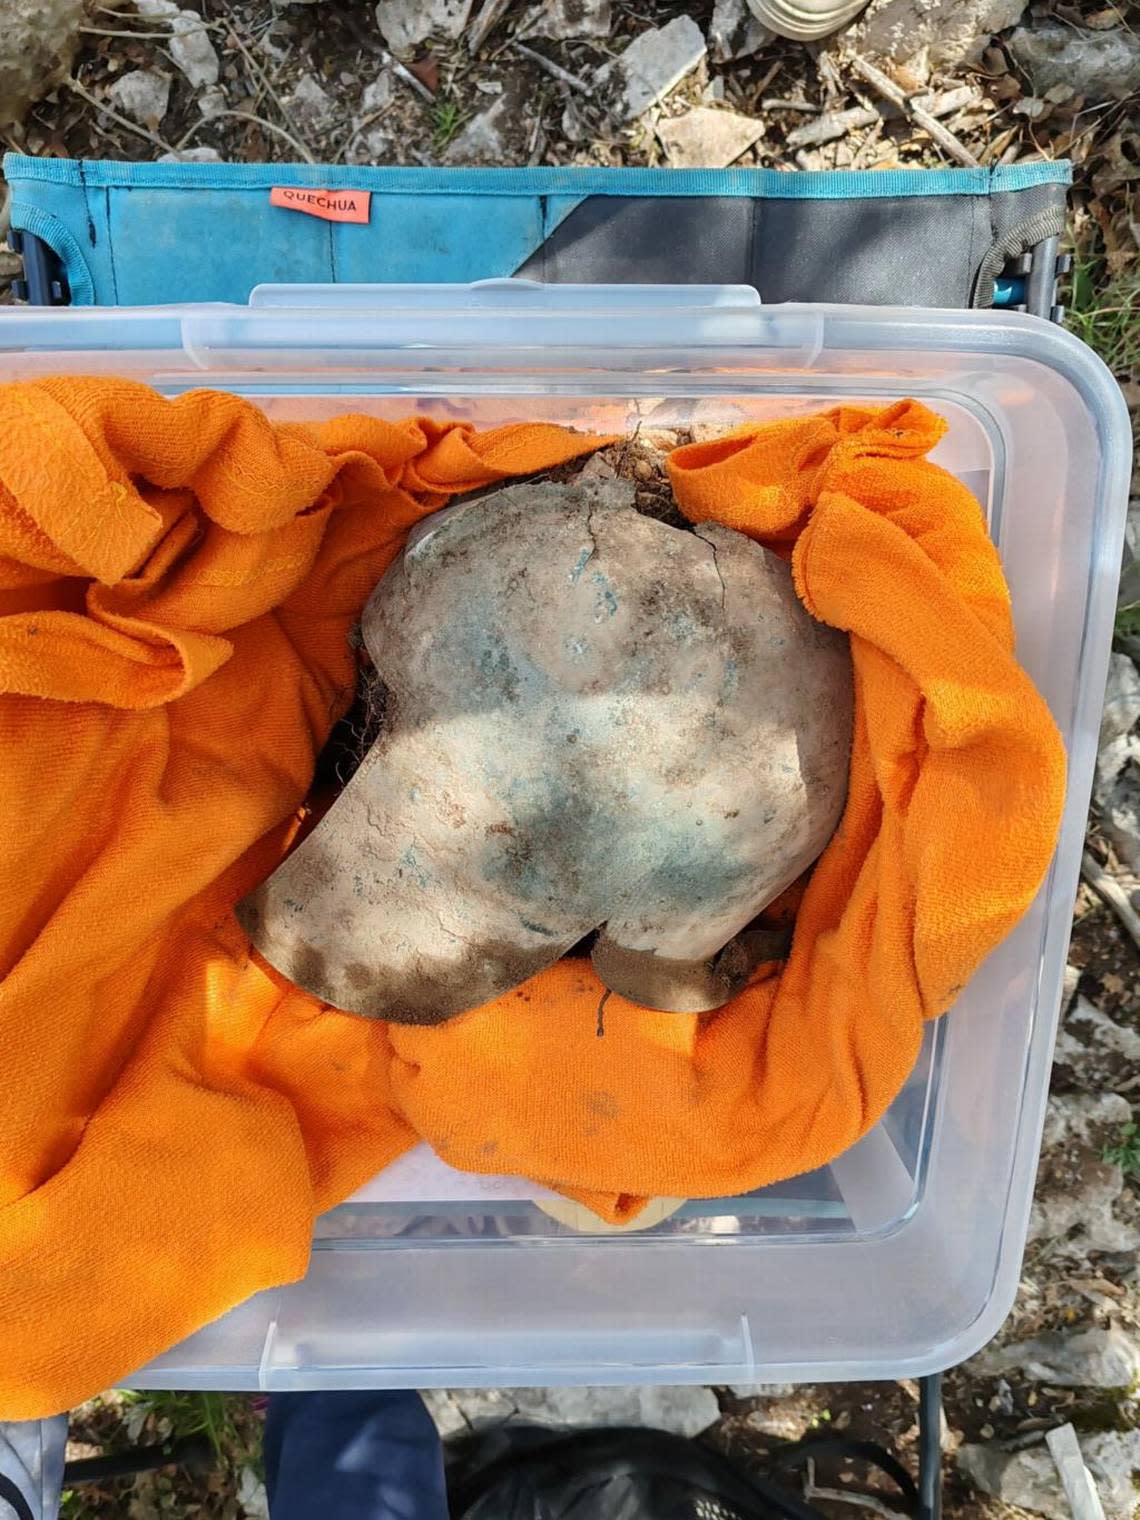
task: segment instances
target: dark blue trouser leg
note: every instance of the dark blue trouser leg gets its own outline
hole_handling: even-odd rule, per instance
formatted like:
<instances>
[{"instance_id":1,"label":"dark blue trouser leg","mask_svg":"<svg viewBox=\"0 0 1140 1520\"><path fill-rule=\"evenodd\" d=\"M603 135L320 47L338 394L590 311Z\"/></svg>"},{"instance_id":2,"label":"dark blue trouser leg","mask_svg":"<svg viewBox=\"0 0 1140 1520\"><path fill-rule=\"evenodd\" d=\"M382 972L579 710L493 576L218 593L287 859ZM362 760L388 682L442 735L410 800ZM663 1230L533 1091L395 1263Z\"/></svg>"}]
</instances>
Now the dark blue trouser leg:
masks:
<instances>
[{"instance_id":1,"label":"dark blue trouser leg","mask_svg":"<svg viewBox=\"0 0 1140 1520\"><path fill-rule=\"evenodd\" d=\"M385 1391L277 1394L270 1397L263 1445L271 1520L448 1520L441 1444L433 1423L417 1392Z\"/></svg>"}]
</instances>

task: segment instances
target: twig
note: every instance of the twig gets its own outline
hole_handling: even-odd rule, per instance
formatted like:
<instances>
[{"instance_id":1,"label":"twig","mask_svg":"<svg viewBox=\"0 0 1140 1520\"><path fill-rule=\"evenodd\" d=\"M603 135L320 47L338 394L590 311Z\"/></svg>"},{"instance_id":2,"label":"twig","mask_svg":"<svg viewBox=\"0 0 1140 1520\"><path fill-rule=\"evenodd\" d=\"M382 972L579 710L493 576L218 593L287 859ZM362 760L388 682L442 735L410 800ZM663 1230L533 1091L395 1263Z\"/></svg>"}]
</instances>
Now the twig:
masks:
<instances>
[{"instance_id":1,"label":"twig","mask_svg":"<svg viewBox=\"0 0 1140 1520\"><path fill-rule=\"evenodd\" d=\"M883 124L881 120L877 124L873 124L864 135L854 154L849 168L853 170L863 167L877 147L881 137Z\"/></svg>"},{"instance_id":2,"label":"twig","mask_svg":"<svg viewBox=\"0 0 1140 1520\"><path fill-rule=\"evenodd\" d=\"M527 156L529 161L536 148L542 129L542 122L541 113L536 113L526 147Z\"/></svg>"},{"instance_id":3,"label":"twig","mask_svg":"<svg viewBox=\"0 0 1140 1520\"><path fill-rule=\"evenodd\" d=\"M1085 851L1082 857L1081 874L1096 893L1116 914L1138 947L1140 947L1140 916L1132 906L1128 896L1124 890L1098 863L1089 851Z\"/></svg>"},{"instance_id":4,"label":"twig","mask_svg":"<svg viewBox=\"0 0 1140 1520\"><path fill-rule=\"evenodd\" d=\"M825 51L820 53L817 59L817 70L826 87L827 100L830 101L842 98L845 93L845 88L836 63L828 53Z\"/></svg>"},{"instance_id":5,"label":"twig","mask_svg":"<svg viewBox=\"0 0 1140 1520\"><path fill-rule=\"evenodd\" d=\"M469 25L467 41L470 54L474 55L478 53L487 37L503 18L512 0L485 0L480 12Z\"/></svg>"},{"instance_id":6,"label":"twig","mask_svg":"<svg viewBox=\"0 0 1140 1520\"><path fill-rule=\"evenodd\" d=\"M760 107L762 111L773 112L793 112L812 115L819 114L821 110L820 106L812 102L801 99L787 99L775 97L769 97L761 100Z\"/></svg>"},{"instance_id":7,"label":"twig","mask_svg":"<svg viewBox=\"0 0 1140 1520\"><path fill-rule=\"evenodd\" d=\"M516 50L554 78L567 86L587 95L593 94L591 88L585 81L516 39L511 44Z\"/></svg>"},{"instance_id":8,"label":"twig","mask_svg":"<svg viewBox=\"0 0 1140 1520\"><path fill-rule=\"evenodd\" d=\"M74 76L69 76L64 82L67 88L122 127L147 140L164 152L174 151L170 144L156 134L135 123L92 95Z\"/></svg>"},{"instance_id":9,"label":"twig","mask_svg":"<svg viewBox=\"0 0 1140 1520\"><path fill-rule=\"evenodd\" d=\"M1070 1422L1046 1433L1046 1443L1056 1465L1074 1520L1105 1520L1105 1513L1094 1481L1085 1463L1074 1427Z\"/></svg>"},{"instance_id":10,"label":"twig","mask_svg":"<svg viewBox=\"0 0 1140 1520\"><path fill-rule=\"evenodd\" d=\"M1010 145L1018 131L1017 126L1002 130L990 140L984 152L985 162L989 163L1000 162L1002 156Z\"/></svg>"},{"instance_id":11,"label":"twig","mask_svg":"<svg viewBox=\"0 0 1140 1520\"><path fill-rule=\"evenodd\" d=\"M230 39L239 49L250 67L271 97L284 118L290 120L290 115L269 77L247 47L233 25L229 22L227 29ZM310 163L316 162L316 158L311 151L299 140L297 145L303 148L303 157Z\"/></svg>"},{"instance_id":12,"label":"twig","mask_svg":"<svg viewBox=\"0 0 1140 1520\"><path fill-rule=\"evenodd\" d=\"M821 1499L836 1503L842 1503L863 1508L887 1520L905 1520L905 1516L874 1497L856 1492L816 1486L813 1484L805 1487L804 1494L806 1499L811 1500Z\"/></svg>"},{"instance_id":13,"label":"twig","mask_svg":"<svg viewBox=\"0 0 1140 1520\"><path fill-rule=\"evenodd\" d=\"M380 55L392 72L406 84L429 105L433 105L435 101L435 95L420 79L392 55L385 50L381 50Z\"/></svg>"},{"instance_id":14,"label":"twig","mask_svg":"<svg viewBox=\"0 0 1140 1520\"><path fill-rule=\"evenodd\" d=\"M952 133L927 111L910 99L904 91L877 68L857 54L850 59L853 70L883 98L889 101L905 112L950 156L963 165L977 168L978 160Z\"/></svg>"},{"instance_id":15,"label":"twig","mask_svg":"<svg viewBox=\"0 0 1140 1520\"><path fill-rule=\"evenodd\" d=\"M172 35L171 31L159 32L112 29L83 25L76 29L82 34L120 38L169 41ZM198 31L208 31L217 29L215 25L203 22L201 25L188 27L177 35L189 35Z\"/></svg>"},{"instance_id":16,"label":"twig","mask_svg":"<svg viewBox=\"0 0 1140 1520\"><path fill-rule=\"evenodd\" d=\"M435 104L435 96L432 91L385 48L368 33L349 5L344 7L340 18L352 33L360 47L375 56L429 105Z\"/></svg>"},{"instance_id":17,"label":"twig","mask_svg":"<svg viewBox=\"0 0 1140 1520\"><path fill-rule=\"evenodd\" d=\"M368 127L390 114L391 108L390 104L361 119L336 154L333 161L340 162L345 160L359 138Z\"/></svg>"},{"instance_id":18,"label":"twig","mask_svg":"<svg viewBox=\"0 0 1140 1520\"><path fill-rule=\"evenodd\" d=\"M213 113L210 117L205 117L193 124L180 138L172 151L180 151L193 136L202 128L221 118L225 117L248 121L264 128L285 140L304 158L310 163L314 162L311 154L289 131L254 113L229 109L225 109Z\"/></svg>"},{"instance_id":19,"label":"twig","mask_svg":"<svg viewBox=\"0 0 1140 1520\"><path fill-rule=\"evenodd\" d=\"M838 112L829 112L814 119L795 129L786 136L785 145L790 150L820 145L844 137L852 130L870 126L880 119L878 112L871 108L857 107Z\"/></svg>"},{"instance_id":20,"label":"twig","mask_svg":"<svg viewBox=\"0 0 1140 1520\"><path fill-rule=\"evenodd\" d=\"M815 1480L815 1462L809 1459L807 1463L804 1487L804 1495L807 1500L822 1499L837 1503L841 1503L864 1508L886 1520L905 1520L901 1513L891 1508L874 1496L840 1489L833 1489L817 1486Z\"/></svg>"},{"instance_id":21,"label":"twig","mask_svg":"<svg viewBox=\"0 0 1140 1520\"><path fill-rule=\"evenodd\" d=\"M784 61L782 57L776 59L769 67L759 81L752 86L750 91L751 103L750 109L754 110L756 100L762 97L764 92L772 83L784 66Z\"/></svg>"},{"instance_id":22,"label":"twig","mask_svg":"<svg viewBox=\"0 0 1140 1520\"><path fill-rule=\"evenodd\" d=\"M932 116L939 119L946 118L963 109L980 104L977 94L971 86L963 85L948 90L926 94L912 101L912 109L917 107L926 111Z\"/></svg>"}]
</instances>

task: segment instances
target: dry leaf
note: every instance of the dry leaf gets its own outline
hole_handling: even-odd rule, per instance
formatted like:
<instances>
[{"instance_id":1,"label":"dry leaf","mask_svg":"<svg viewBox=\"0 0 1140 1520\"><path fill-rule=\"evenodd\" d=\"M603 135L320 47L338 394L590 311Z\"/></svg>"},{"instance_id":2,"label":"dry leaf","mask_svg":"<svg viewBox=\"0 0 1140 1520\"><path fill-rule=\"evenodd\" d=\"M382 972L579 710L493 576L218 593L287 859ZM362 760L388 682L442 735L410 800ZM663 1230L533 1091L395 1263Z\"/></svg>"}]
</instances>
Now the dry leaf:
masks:
<instances>
[{"instance_id":1,"label":"dry leaf","mask_svg":"<svg viewBox=\"0 0 1140 1520\"><path fill-rule=\"evenodd\" d=\"M1091 1292L1117 1298L1125 1296L1125 1290L1120 1286L1101 1276L1093 1277L1078 1277L1069 1279L1069 1286L1079 1291L1086 1293Z\"/></svg>"},{"instance_id":2,"label":"dry leaf","mask_svg":"<svg viewBox=\"0 0 1140 1520\"><path fill-rule=\"evenodd\" d=\"M992 99L998 102L1004 102L1020 98L1022 91L1022 87L1019 81L1011 74L1007 74L993 81L989 87L989 93Z\"/></svg>"},{"instance_id":3,"label":"dry leaf","mask_svg":"<svg viewBox=\"0 0 1140 1520\"><path fill-rule=\"evenodd\" d=\"M434 54L429 54L425 58L413 62L408 65L409 70L434 94L438 90L440 78L440 64Z\"/></svg>"},{"instance_id":4,"label":"dry leaf","mask_svg":"<svg viewBox=\"0 0 1140 1520\"><path fill-rule=\"evenodd\" d=\"M1121 24L1124 18L1121 13L1116 7L1111 6L1088 14L1083 17L1083 25L1089 29L1098 30L1106 30Z\"/></svg>"}]
</instances>

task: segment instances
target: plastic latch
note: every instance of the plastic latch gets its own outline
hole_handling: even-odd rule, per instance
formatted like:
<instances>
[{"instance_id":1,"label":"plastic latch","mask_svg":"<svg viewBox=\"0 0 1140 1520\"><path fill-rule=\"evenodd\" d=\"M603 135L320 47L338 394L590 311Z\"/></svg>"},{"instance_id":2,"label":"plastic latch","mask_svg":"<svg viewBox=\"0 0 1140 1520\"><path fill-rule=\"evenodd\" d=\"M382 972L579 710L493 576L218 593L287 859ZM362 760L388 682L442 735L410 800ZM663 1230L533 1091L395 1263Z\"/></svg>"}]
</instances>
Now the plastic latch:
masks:
<instances>
[{"instance_id":1,"label":"plastic latch","mask_svg":"<svg viewBox=\"0 0 1140 1520\"><path fill-rule=\"evenodd\" d=\"M327 379L332 372L382 366L387 373L432 370L522 364L527 369L572 367L671 370L732 368L760 349L800 370L814 367L826 346L827 310L813 306L763 306L753 287L726 285L547 285L521 280L493 280L472 285L280 286L259 288L249 306L189 308L181 317L182 345L189 359L204 371L236 368L275 372L319 369Z\"/></svg>"},{"instance_id":2,"label":"plastic latch","mask_svg":"<svg viewBox=\"0 0 1140 1520\"><path fill-rule=\"evenodd\" d=\"M250 308L394 311L485 310L556 312L737 309L761 306L760 294L753 286L738 284L550 284L518 276L489 278L468 283L307 283L258 285L249 293Z\"/></svg>"}]
</instances>

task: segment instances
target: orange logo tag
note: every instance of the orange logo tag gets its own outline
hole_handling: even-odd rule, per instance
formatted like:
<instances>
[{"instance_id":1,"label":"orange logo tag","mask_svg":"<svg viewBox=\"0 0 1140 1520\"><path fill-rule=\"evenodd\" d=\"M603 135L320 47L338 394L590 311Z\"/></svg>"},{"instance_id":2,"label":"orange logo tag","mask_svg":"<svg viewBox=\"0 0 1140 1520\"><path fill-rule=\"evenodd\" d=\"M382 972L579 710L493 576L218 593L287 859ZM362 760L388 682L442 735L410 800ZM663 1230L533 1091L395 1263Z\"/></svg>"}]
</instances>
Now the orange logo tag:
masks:
<instances>
[{"instance_id":1,"label":"orange logo tag","mask_svg":"<svg viewBox=\"0 0 1140 1520\"><path fill-rule=\"evenodd\" d=\"M347 223L368 223L370 214L370 191L315 189L303 187L271 187L270 199L272 205L300 212L329 221Z\"/></svg>"}]
</instances>

